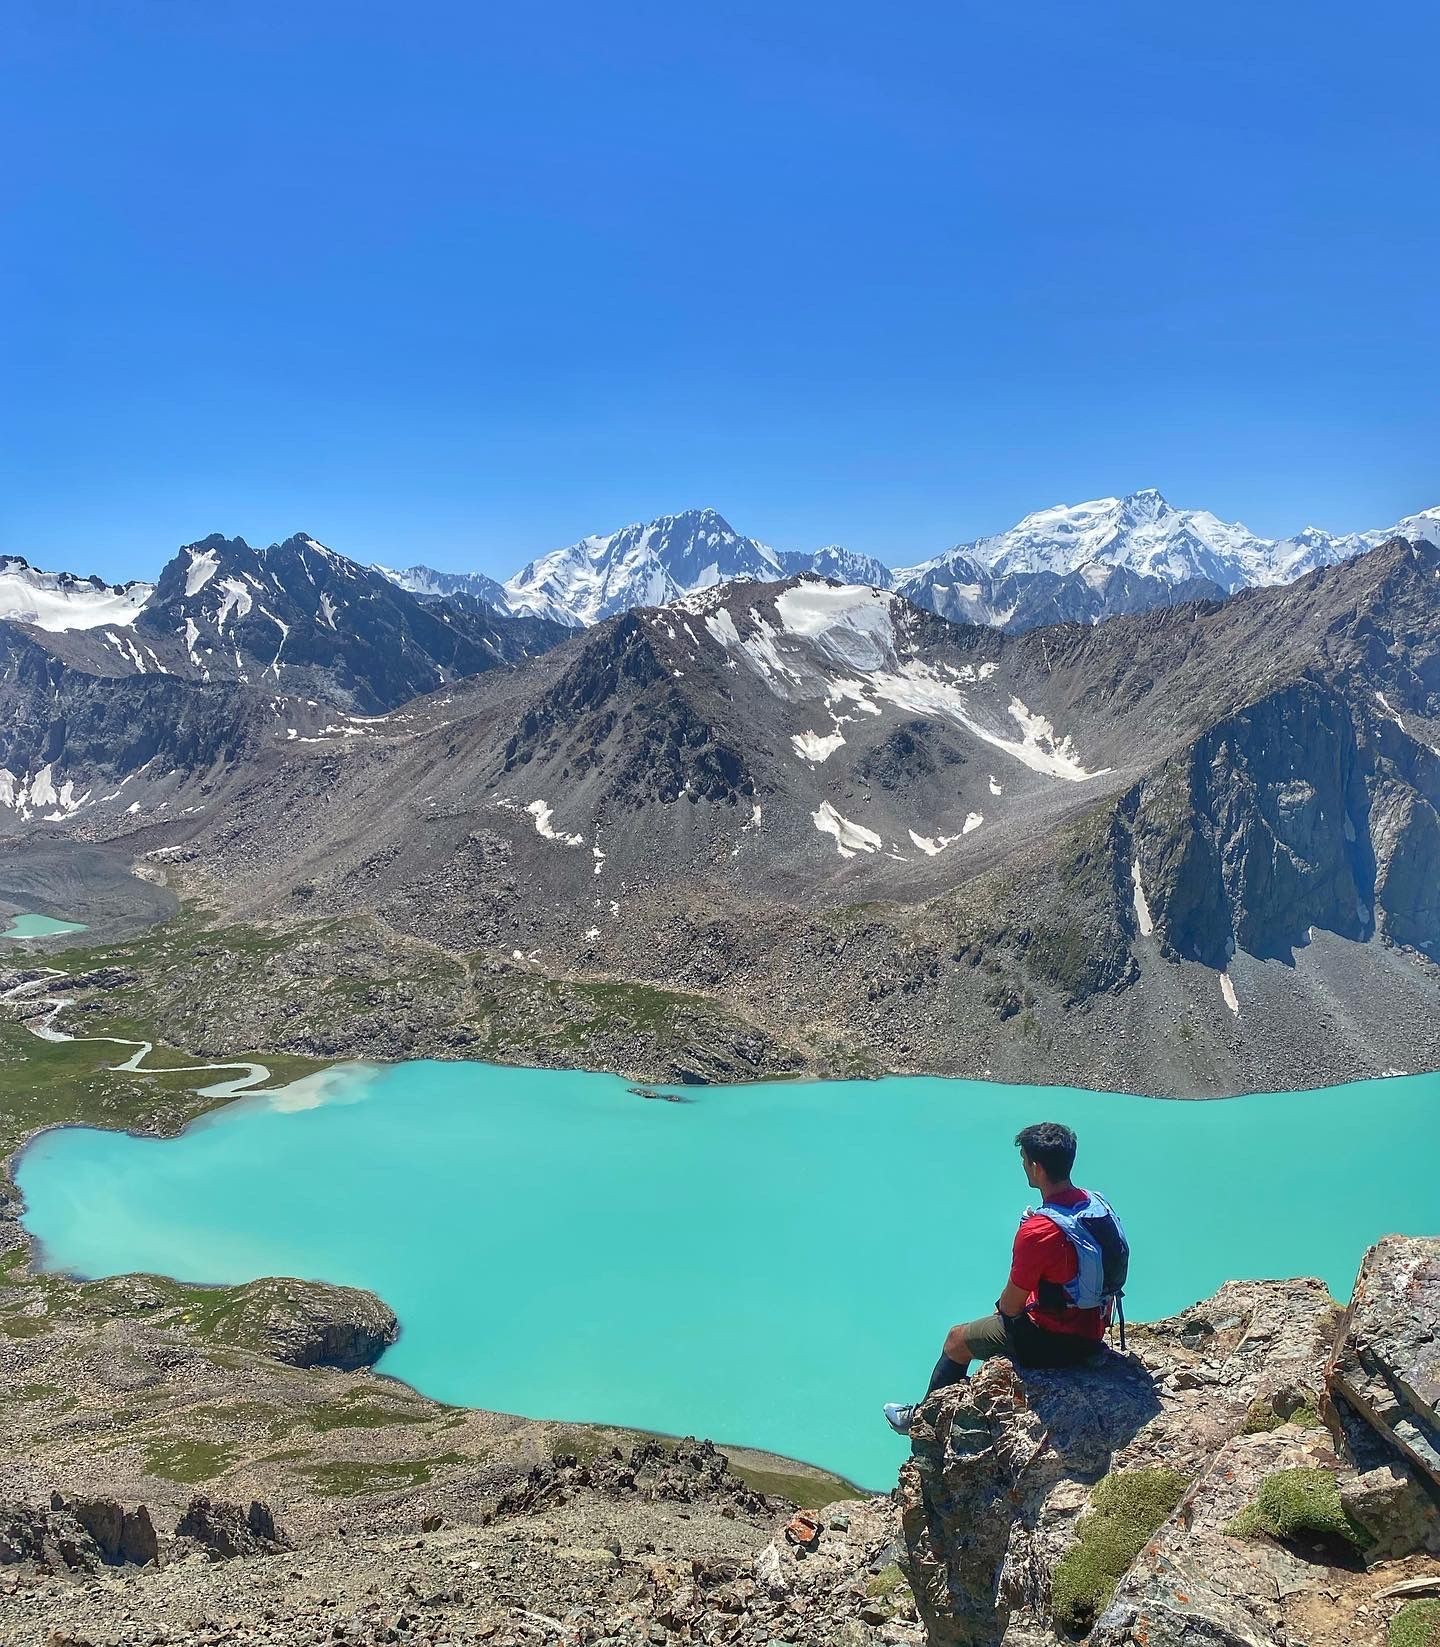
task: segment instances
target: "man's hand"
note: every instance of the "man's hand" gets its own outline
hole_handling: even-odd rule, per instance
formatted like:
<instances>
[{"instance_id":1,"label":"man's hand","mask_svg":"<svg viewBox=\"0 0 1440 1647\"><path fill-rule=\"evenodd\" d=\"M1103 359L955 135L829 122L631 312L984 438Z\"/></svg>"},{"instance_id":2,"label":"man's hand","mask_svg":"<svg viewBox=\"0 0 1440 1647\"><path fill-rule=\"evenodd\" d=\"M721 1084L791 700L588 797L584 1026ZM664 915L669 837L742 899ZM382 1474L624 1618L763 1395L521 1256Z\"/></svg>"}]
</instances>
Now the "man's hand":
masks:
<instances>
[{"instance_id":1,"label":"man's hand","mask_svg":"<svg viewBox=\"0 0 1440 1647\"><path fill-rule=\"evenodd\" d=\"M1028 1295L1026 1290L1009 1281L997 1301L997 1310L1004 1317L1015 1318L1023 1313Z\"/></svg>"}]
</instances>

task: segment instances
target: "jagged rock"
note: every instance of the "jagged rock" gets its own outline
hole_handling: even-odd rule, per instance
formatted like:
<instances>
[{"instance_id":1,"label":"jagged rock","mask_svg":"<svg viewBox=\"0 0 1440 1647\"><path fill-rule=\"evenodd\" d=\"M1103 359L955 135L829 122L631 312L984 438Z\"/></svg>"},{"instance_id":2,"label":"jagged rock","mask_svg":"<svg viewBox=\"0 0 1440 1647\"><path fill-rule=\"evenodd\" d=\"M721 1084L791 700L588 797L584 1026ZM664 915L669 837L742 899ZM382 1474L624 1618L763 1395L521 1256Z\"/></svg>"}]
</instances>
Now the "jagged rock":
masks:
<instances>
[{"instance_id":1,"label":"jagged rock","mask_svg":"<svg viewBox=\"0 0 1440 1647\"><path fill-rule=\"evenodd\" d=\"M653 1501L688 1502L712 1499L752 1514L765 1512L769 1502L730 1471L728 1457L709 1441L688 1439L668 1445L657 1440L642 1441L627 1453L617 1447L593 1460L582 1461L571 1455L558 1455L548 1462L534 1466L524 1481L507 1490L497 1501L496 1516L532 1513L547 1504L562 1502L583 1487L617 1498L632 1496Z\"/></svg>"},{"instance_id":2,"label":"jagged rock","mask_svg":"<svg viewBox=\"0 0 1440 1647\"><path fill-rule=\"evenodd\" d=\"M1366 1255L1325 1378L1337 1427L1343 1430L1351 1413L1368 1425L1388 1450L1440 1489L1440 1240L1393 1236L1377 1244Z\"/></svg>"},{"instance_id":3,"label":"jagged rock","mask_svg":"<svg viewBox=\"0 0 1440 1647\"><path fill-rule=\"evenodd\" d=\"M96 1542L73 1514L63 1508L46 1510L23 1503L0 1503L0 1566L29 1561L56 1575L94 1572L102 1563L102 1554Z\"/></svg>"},{"instance_id":4,"label":"jagged rock","mask_svg":"<svg viewBox=\"0 0 1440 1647\"><path fill-rule=\"evenodd\" d=\"M1004 1359L986 1364L971 1382L938 1392L921 1406L900 1484L904 1563L932 1647L1031 1647L1056 1640L1060 1627L1089 1633L1090 1647L1296 1647L1375 1640L1376 1565L1440 1548L1440 1516L1424 1461L1433 1445L1440 1331L1440 1241L1393 1237L1367 1254L1349 1309L1341 1316L1318 1282L1233 1283L1175 1318L1133 1330L1134 1361L1107 1354L1092 1369L1020 1373ZM1330 1428L1315 1417L1328 1383Z\"/></svg>"},{"instance_id":5,"label":"jagged rock","mask_svg":"<svg viewBox=\"0 0 1440 1647\"><path fill-rule=\"evenodd\" d=\"M130 1511L113 1498L93 1497L73 1497L54 1492L51 1496L51 1512L69 1512L92 1538L106 1563L145 1565L159 1560L158 1540L147 1506L141 1505Z\"/></svg>"},{"instance_id":6,"label":"jagged rock","mask_svg":"<svg viewBox=\"0 0 1440 1647\"><path fill-rule=\"evenodd\" d=\"M938 1392L923 1404L911 1429L912 1459L901 1475L901 1507L911 1584L934 1647L1000 1641L1011 1606L1033 1588L1035 1535L1041 1531L1036 1516L1064 1473L1094 1480L1106 1472L1112 1460L1161 1409L1152 1377L1136 1360L1107 1355L1097 1369L1083 1373L1020 1373L1005 1359L988 1362L971 1382Z\"/></svg>"},{"instance_id":7,"label":"jagged rock","mask_svg":"<svg viewBox=\"0 0 1440 1647\"><path fill-rule=\"evenodd\" d=\"M213 1501L201 1495L194 1498L175 1528L175 1538L193 1540L215 1560L242 1556L278 1554L293 1548L291 1541L277 1528L269 1505L253 1500L245 1512L234 1504Z\"/></svg>"}]
</instances>

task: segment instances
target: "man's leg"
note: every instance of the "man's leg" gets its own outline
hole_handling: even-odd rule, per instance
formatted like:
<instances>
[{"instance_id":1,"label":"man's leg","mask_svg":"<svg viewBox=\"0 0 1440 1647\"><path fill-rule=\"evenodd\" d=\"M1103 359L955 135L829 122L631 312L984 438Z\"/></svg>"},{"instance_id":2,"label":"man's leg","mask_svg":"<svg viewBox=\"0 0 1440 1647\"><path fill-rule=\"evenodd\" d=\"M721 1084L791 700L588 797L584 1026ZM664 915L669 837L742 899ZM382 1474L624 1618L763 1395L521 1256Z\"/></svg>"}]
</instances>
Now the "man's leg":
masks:
<instances>
[{"instance_id":1,"label":"man's leg","mask_svg":"<svg viewBox=\"0 0 1440 1647\"><path fill-rule=\"evenodd\" d=\"M970 1360L984 1360L1008 1352L1004 1322L997 1312L984 1318L952 1327L946 1337L941 1355L932 1374L927 1394L967 1378Z\"/></svg>"},{"instance_id":2,"label":"man's leg","mask_svg":"<svg viewBox=\"0 0 1440 1647\"><path fill-rule=\"evenodd\" d=\"M941 1355L932 1373L926 1395L967 1378L969 1361L1009 1353L1004 1322L997 1312L987 1317L952 1327L947 1334ZM916 1404L891 1403L885 1407L884 1413L891 1428L902 1434L908 1432Z\"/></svg>"}]
</instances>

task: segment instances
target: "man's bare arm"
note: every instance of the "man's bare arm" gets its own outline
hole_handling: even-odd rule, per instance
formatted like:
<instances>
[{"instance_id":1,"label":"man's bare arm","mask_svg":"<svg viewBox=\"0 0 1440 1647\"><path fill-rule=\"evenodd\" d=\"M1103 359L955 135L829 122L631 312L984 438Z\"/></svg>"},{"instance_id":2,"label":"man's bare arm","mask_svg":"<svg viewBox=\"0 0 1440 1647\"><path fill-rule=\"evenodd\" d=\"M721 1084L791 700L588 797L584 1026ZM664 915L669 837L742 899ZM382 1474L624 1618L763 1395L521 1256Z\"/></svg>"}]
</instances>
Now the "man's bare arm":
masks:
<instances>
[{"instance_id":1,"label":"man's bare arm","mask_svg":"<svg viewBox=\"0 0 1440 1647\"><path fill-rule=\"evenodd\" d=\"M1026 1290L1009 1281L1001 1294L997 1305L1000 1315L1014 1317L1023 1313L1028 1294Z\"/></svg>"}]
</instances>

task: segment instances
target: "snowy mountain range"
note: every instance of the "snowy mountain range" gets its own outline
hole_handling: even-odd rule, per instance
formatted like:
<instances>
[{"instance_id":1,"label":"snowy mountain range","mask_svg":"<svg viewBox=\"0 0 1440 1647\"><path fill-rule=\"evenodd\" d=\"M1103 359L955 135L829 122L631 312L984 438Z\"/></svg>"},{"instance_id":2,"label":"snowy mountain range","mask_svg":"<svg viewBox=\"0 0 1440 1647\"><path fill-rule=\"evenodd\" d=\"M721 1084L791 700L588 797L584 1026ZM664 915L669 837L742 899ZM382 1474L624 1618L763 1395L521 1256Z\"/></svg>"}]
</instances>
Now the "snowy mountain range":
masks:
<instances>
[{"instance_id":1,"label":"snowy mountain range","mask_svg":"<svg viewBox=\"0 0 1440 1647\"><path fill-rule=\"evenodd\" d=\"M1062 576L1085 571L1098 581L1107 569L1120 569L1175 585L1205 579L1229 594L1242 587L1279 585L1323 565L1337 564L1396 535L1433 540L1440 529L1440 508L1410 516L1387 529L1334 536L1313 525L1291 538L1269 541L1238 523L1227 523L1205 510L1177 510L1154 488L1120 498L1106 498L1074 505L1060 505L1033 513L1006 532L956 546L935 559L896 574L897 584L913 581L941 566L978 564L993 577L1046 573Z\"/></svg>"},{"instance_id":2,"label":"snowy mountain range","mask_svg":"<svg viewBox=\"0 0 1440 1647\"><path fill-rule=\"evenodd\" d=\"M1221 598L1243 587L1271 586L1352 557L1396 535L1440 541L1440 508L1413 515L1386 529L1336 535L1312 526L1289 538L1271 541L1203 510L1178 510L1153 488L1128 495L1038 510L1004 533L962 543L920 564L893 570L874 557L833 545L814 552L780 551L738 532L713 509L693 510L589 538L541 556L481 598L574 627L586 627L633 607L668 604L704 589L739 579L762 581L809 572L892 590L950 619L1020 630L1058 621L1091 621L1188 599ZM444 593L465 574L436 573L422 566L387 575L421 596Z\"/></svg>"},{"instance_id":3,"label":"snowy mountain range","mask_svg":"<svg viewBox=\"0 0 1440 1647\"><path fill-rule=\"evenodd\" d=\"M172 562L157 585L137 581L118 585L34 568L17 555L0 559L0 618L54 632L123 629L164 627L187 638L182 652L190 664L215 671L217 654L235 655L233 639L216 648L218 633L251 616L269 625L267 668L291 643L275 646L297 612L315 627L317 644L336 632L329 603L355 595L384 609L387 588L406 592L422 609L457 602L447 620L476 619L475 602L498 614L582 629L636 607L665 605L733 580L771 582L806 572L893 591L950 620L1021 631L1055 622L1091 622L1187 600L1223 598L1244 587L1277 585L1360 554L1393 536L1440 542L1440 507L1410 515L1389 528L1335 535L1310 525L1291 537L1272 541L1203 510L1177 510L1157 490L1149 490L1036 511L1005 532L962 543L916 565L893 569L874 557L833 545L812 552L780 551L740 533L713 509L692 510L588 538L534 559L503 584L482 573L361 565L300 535L263 551L218 536L203 543L225 545L226 572L210 582L204 546L191 546ZM453 668L462 661L426 644L427 667ZM194 653L186 619L211 632L202 657Z\"/></svg>"}]
</instances>

